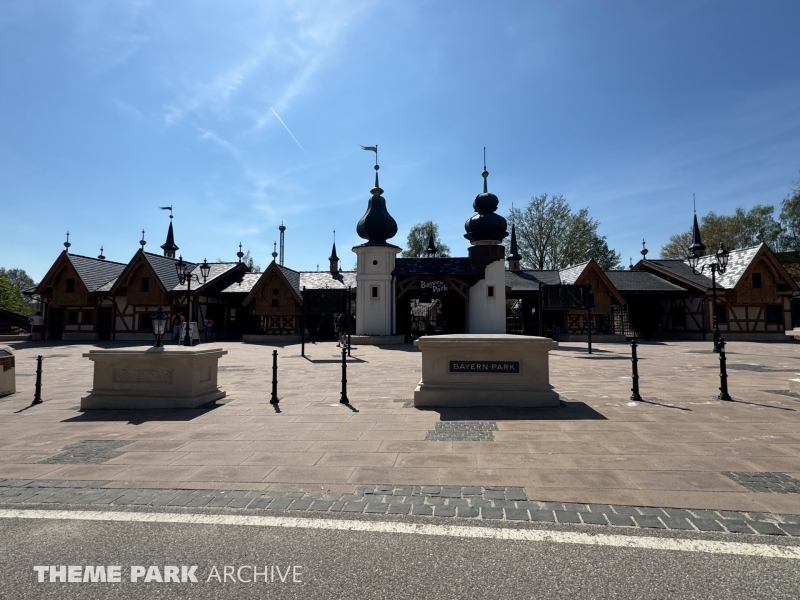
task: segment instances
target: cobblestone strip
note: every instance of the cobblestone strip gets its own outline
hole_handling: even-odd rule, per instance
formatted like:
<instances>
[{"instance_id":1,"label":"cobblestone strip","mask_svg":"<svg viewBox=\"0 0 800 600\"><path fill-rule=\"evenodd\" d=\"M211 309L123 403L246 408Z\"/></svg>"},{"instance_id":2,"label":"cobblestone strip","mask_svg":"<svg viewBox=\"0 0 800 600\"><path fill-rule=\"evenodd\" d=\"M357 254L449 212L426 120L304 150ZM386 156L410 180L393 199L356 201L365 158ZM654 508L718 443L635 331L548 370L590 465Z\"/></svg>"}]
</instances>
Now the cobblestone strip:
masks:
<instances>
[{"instance_id":1,"label":"cobblestone strip","mask_svg":"<svg viewBox=\"0 0 800 600\"><path fill-rule=\"evenodd\" d=\"M445 421L443 422L436 422L434 430L429 430L426 435L426 441L494 441L493 432L498 430L496 422L492 421Z\"/></svg>"},{"instance_id":2,"label":"cobblestone strip","mask_svg":"<svg viewBox=\"0 0 800 600\"><path fill-rule=\"evenodd\" d=\"M785 473L773 472L723 472L723 474L737 483L749 491L753 492L790 494L791 493L800 493L800 480L794 478Z\"/></svg>"},{"instance_id":3,"label":"cobblestone strip","mask_svg":"<svg viewBox=\"0 0 800 600\"><path fill-rule=\"evenodd\" d=\"M99 464L111 459L122 454L115 449L131 443L131 441L117 440L83 440L81 441L64 447L63 452L59 454L40 461L41 464Z\"/></svg>"},{"instance_id":4,"label":"cobblestone strip","mask_svg":"<svg viewBox=\"0 0 800 600\"><path fill-rule=\"evenodd\" d=\"M35 503L86 505L208 507L246 508L256 510L287 510L308 511L317 514L328 512L453 517L472 519L601 525L607 526L738 533L800 537L800 515L777 515L754 512L719 511L531 501L522 488L493 486L426 486L360 485L353 494L220 490L185 490L106 488L108 481L24 480L0 479L0 505L14 505Z\"/></svg>"}]
</instances>

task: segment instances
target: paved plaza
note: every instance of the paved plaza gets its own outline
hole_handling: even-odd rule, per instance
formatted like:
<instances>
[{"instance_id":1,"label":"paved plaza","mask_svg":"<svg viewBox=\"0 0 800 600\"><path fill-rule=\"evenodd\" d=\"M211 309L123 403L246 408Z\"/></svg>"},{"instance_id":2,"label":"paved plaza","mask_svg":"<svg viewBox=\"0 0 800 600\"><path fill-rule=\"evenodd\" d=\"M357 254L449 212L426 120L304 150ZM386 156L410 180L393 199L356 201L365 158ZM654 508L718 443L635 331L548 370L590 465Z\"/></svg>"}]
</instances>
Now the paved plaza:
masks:
<instances>
[{"instance_id":1,"label":"paved plaza","mask_svg":"<svg viewBox=\"0 0 800 600\"><path fill-rule=\"evenodd\" d=\"M764 513L800 516L800 398L788 392L788 380L800 371L800 344L739 342L728 343L729 388L735 402L716 401L719 362L709 342L642 343L639 348L642 403L630 402L630 347L626 344L598 344L590 356L584 344L563 344L550 355L551 382L563 400L560 409L414 409L410 398L420 377L420 353L412 346L354 348L347 372L350 407L340 405L341 355L333 342L306 346L306 358L301 357L299 344L279 348L279 408L269 404L273 347L219 342L229 352L220 362L219 384L229 395L216 406L194 410L156 411L78 411L80 399L92 386L91 362L80 355L95 345L15 343L18 394L0 400L0 480L36 492L35 487L83 489L135 490L223 490L248 498L307 498L309 507L316 501L368 502L365 494L391 512L392 494L406 497L398 501L436 506L443 517L461 507L466 517L473 505L517 510L558 519L558 511L603 512L588 505L695 509L694 520L726 517L757 522ZM31 407L37 354L44 355L43 404ZM627 516L647 517L642 509ZM607 509L611 516L625 511Z\"/></svg>"}]
</instances>

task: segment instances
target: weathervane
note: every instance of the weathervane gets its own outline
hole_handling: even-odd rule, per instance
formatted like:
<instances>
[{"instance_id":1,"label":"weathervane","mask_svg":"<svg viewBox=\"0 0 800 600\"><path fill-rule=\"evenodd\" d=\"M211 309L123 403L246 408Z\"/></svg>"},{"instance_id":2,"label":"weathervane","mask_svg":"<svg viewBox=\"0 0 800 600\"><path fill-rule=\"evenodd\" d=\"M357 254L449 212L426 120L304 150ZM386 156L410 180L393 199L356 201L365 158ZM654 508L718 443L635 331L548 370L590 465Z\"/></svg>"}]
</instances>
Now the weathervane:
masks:
<instances>
[{"instance_id":1,"label":"weathervane","mask_svg":"<svg viewBox=\"0 0 800 600\"><path fill-rule=\"evenodd\" d=\"M162 210L169 210L170 212L170 219L174 218L173 217L173 207L171 206L166 206L162 207L158 207Z\"/></svg>"}]
</instances>

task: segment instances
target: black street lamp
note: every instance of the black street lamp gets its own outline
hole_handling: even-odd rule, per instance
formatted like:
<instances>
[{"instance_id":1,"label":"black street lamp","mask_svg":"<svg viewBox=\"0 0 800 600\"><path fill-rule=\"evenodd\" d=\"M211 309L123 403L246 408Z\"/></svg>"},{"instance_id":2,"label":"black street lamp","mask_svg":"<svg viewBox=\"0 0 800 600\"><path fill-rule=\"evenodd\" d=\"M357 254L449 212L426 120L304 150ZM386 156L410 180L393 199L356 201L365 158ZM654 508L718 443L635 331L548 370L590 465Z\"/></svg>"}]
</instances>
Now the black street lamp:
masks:
<instances>
[{"instance_id":1,"label":"black street lamp","mask_svg":"<svg viewBox=\"0 0 800 600\"><path fill-rule=\"evenodd\" d=\"M158 348L163 347L162 339L168 319L163 310L163 306L159 306L156 314L152 318L151 322L156 339L156 343L154 347Z\"/></svg>"},{"instance_id":2,"label":"black street lamp","mask_svg":"<svg viewBox=\"0 0 800 600\"><path fill-rule=\"evenodd\" d=\"M720 352L720 333L718 325L717 316L716 275L724 273L727 267L729 257L729 253L724 247L722 241L715 256L715 262L710 261L702 266L698 272L697 267L705 245L695 243L688 247L688 261L694 274L703 273L707 269L711 270L712 280L713 325L713 350L716 354Z\"/></svg>"},{"instance_id":3,"label":"black street lamp","mask_svg":"<svg viewBox=\"0 0 800 600\"><path fill-rule=\"evenodd\" d=\"M181 255L175 265L180 284L187 283L187 293L186 291L188 318L186 324L186 333L184 343L185 346L191 346L192 343L190 335L189 320L191 317L191 283L193 280L200 284L205 283L210 271L210 266L205 258L200 268L200 272L202 277L202 282L198 275L191 273L191 265L183 261Z\"/></svg>"}]
</instances>

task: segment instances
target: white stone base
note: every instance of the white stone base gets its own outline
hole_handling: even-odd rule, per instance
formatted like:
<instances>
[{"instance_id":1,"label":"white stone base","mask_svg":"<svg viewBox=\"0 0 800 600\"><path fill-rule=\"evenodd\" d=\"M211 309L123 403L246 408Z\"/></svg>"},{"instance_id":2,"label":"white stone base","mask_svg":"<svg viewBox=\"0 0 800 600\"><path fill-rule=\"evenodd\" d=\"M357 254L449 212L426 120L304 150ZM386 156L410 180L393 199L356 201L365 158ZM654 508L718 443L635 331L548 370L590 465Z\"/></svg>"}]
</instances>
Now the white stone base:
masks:
<instances>
[{"instance_id":1,"label":"white stone base","mask_svg":"<svg viewBox=\"0 0 800 600\"><path fill-rule=\"evenodd\" d=\"M786 330L785 335L792 337L796 340L800 340L800 328L796 328L791 330Z\"/></svg>"},{"instance_id":2,"label":"white stone base","mask_svg":"<svg viewBox=\"0 0 800 600\"><path fill-rule=\"evenodd\" d=\"M168 346L163 348L93 350L82 355L94 361L94 384L89 395L81 399L81 410L104 409L159 409L194 408L225 397L226 393L217 387L218 359L228 352L218 348L211 349L176 346Z\"/></svg>"},{"instance_id":3,"label":"white stone base","mask_svg":"<svg viewBox=\"0 0 800 600\"><path fill-rule=\"evenodd\" d=\"M387 336L382 336L352 335L350 339L351 345L355 346L358 345L374 345L378 346L383 345L396 345L405 343L405 336L401 335Z\"/></svg>"},{"instance_id":4,"label":"white stone base","mask_svg":"<svg viewBox=\"0 0 800 600\"><path fill-rule=\"evenodd\" d=\"M537 407L558 406L561 400L549 382L549 352L556 344L549 338L503 334L456 334L450 335L420 337L414 344L422 350L422 377L414 393L414 407ZM470 368L455 372L453 363ZM491 371L495 367L502 370ZM473 366L478 370L470 370Z\"/></svg>"},{"instance_id":5,"label":"white stone base","mask_svg":"<svg viewBox=\"0 0 800 600\"><path fill-rule=\"evenodd\" d=\"M11 349L6 346L0 346L0 397L7 396L16 393L15 374L15 358Z\"/></svg>"},{"instance_id":6,"label":"white stone base","mask_svg":"<svg viewBox=\"0 0 800 600\"><path fill-rule=\"evenodd\" d=\"M790 379L789 382L789 387L790 391L800 393L800 379Z\"/></svg>"}]
</instances>

